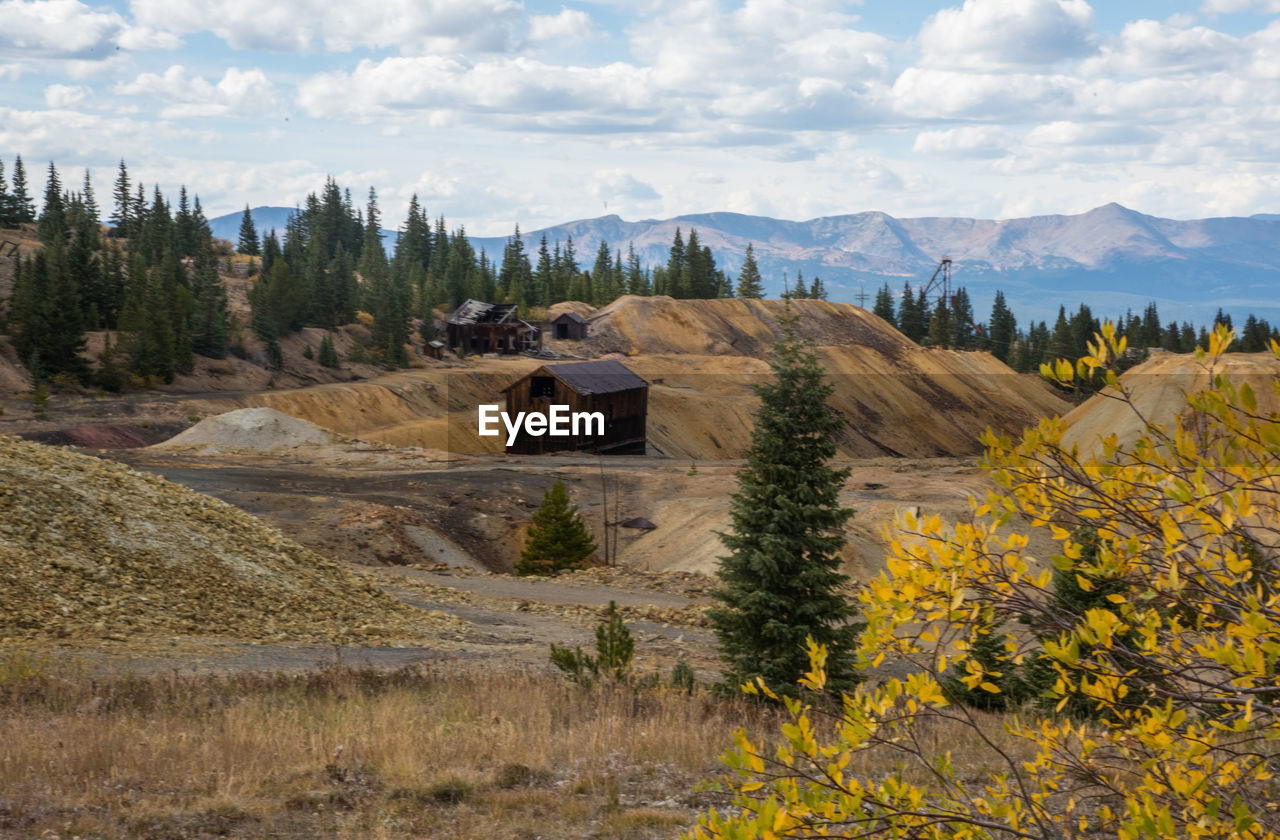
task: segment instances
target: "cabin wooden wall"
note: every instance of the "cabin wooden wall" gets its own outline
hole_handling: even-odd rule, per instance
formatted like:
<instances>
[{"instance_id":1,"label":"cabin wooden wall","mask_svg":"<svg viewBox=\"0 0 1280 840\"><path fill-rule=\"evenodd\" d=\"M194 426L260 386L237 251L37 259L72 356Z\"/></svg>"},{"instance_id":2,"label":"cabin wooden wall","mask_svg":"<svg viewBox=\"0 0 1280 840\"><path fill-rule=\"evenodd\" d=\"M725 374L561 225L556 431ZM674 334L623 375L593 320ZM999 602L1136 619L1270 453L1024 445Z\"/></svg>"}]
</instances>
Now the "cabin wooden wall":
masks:
<instances>
[{"instance_id":1,"label":"cabin wooden wall","mask_svg":"<svg viewBox=\"0 0 1280 840\"><path fill-rule=\"evenodd\" d=\"M507 412L513 419L519 411L548 413L552 404L569 406L569 412L601 412L605 418L605 435L552 437L546 434L536 437L521 433L506 451L511 454L541 454L558 451L598 451L607 454L644 454L645 448L647 404L647 387L605 394L580 394L553 376L554 388L551 398L532 398L531 393L533 377L550 376L541 367L519 381L507 391Z\"/></svg>"}]
</instances>

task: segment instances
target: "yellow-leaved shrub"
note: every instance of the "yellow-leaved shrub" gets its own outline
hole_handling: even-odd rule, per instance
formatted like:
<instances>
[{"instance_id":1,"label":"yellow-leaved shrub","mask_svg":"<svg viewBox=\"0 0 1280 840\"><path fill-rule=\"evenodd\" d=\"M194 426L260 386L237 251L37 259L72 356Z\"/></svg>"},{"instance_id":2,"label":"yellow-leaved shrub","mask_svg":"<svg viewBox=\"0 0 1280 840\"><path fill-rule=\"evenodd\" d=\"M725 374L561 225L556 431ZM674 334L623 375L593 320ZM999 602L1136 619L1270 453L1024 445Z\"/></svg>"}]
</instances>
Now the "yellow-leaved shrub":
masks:
<instances>
[{"instance_id":1,"label":"yellow-leaved shrub","mask_svg":"<svg viewBox=\"0 0 1280 840\"><path fill-rule=\"evenodd\" d=\"M749 742L741 732L726 758L734 807L704 814L691 838L847 837L852 838L1280 838L1280 685L1280 420L1259 412L1255 392L1231 382L1218 370L1232 333L1220 327L1198 357L1210 374L1210 386L1188 397L1186 414L1165 426L1140 416L1143 432L1135 441L1106 440L1100 455L1087 457L1061 443L1065 424L1047 419L1016 442L987 433L983 463L995 485L985 500L974 500L971 521L947 525L936 518L903 517L882 573L860 595L867 625L858 646L861 665L883 675L838 698L824 692L823 649L812 645L808 701L785 699L790 719L772 746ZM984 714L949 701L944 678L958 672L970 690L997 691L1000 677L967 655L975 638L994 629L1002 635L1008 667L1049 666L1057 680L1044 699L1007 716ZM1084 359L1042 367L1042 374L1065 384L1102 370L1109 384L1102 394L1134 406L1133 395L1111 370L1126 346L1108 323ZM1071 611L1052 595L1053 567L1074 573L1081 589L1102 578L1118 589L1100 607ZM1059 549L1051 559L1031 557L1026 525L1049 530ZM1069 717L1067 698L1084 699L1100 714ZM1097 535L1097 551L1084 552L1074 537L1084 526Z\"/></svg>"}]
</instances>

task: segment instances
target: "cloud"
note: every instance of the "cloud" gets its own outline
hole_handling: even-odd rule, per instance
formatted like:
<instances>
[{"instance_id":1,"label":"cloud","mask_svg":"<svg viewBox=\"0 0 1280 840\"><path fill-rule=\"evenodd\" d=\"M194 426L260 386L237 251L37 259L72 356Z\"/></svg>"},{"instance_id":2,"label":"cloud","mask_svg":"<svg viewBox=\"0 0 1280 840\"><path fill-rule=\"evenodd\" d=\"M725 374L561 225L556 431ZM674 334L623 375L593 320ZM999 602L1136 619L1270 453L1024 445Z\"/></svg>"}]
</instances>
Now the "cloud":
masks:
<instances>
[{"instance_id":1,"label":"cloud","mask_svg":"<svg viewBox=\"0 0 1280 840\"><path fill-rule=\"evenodd\" d=\"M1093 12L1086 0L966 0L961 8L942 9L926 21L918 36L924 63L930 66L988 68L1013 67L1048 67L1060 61L1082 57L1093 51Z\"/></svg>"},{"instance_id":2,"label":"cloud","mask_svg":"<svg viewBox=\"0 0 1280 840\"><path fill-rule=\"evenodd\" d=\"M962 126L958 128L922 131L917 135L911 150L919 154L963 158L992 158L1005 156L1014 142L1013 136L1002 126Z\"/></svg>"},{"instance_id":3,"label":"cloud","mask_svg":"<svg viewBox=\"0 0 1280 840\"><path fill-rule=\"evenodd\" d=\"M125 117L105 117L65 108L42 110L24 110L0 106L0 148L14 150L34 160L55 160L61 165L73 161L91 161L103 157L108 161L126 152L132 158L144 159L158 154L165 143L180 142L189 145L202 139L200 133L164 122L141 121Z\"/></svg>"},{"instance_id":4,"label":"cloud","mask_svg":"<svg viewBox=\"0 0 1280 840\"><path fill-rule=\"evenodd\" d=\"M267 4L256 0L222 0L212 12L206 0L131 0L130 6L138 24L158 30L188 33L210 31L235 49L286 52L348 52L359 49L395 49L405 55L510 52L530 42L572 43L590 36L593 26L586 12L564 9L557 15L527 15L518 0L385 0L367 4L333 3L326 0L276 0Z\"/></svg>"},{"instance_id":5,"label":"cloud","mask_svg":"<svg viewBox=\"0 0 1280 840\"><path fill-rule=\"evenodd\" d=\"M82 86L73 86L61 84L53 84L46 87L44 91L44 98L47 106L51 108L66 108L81 102L90 92L89 88Z\"/></svg>"},{"instance_id":6,"label":"cloud","mask_svg":"<svg viewBox=\"0 0 1280 840\"><path fill-rule=\"evenodd\" d=\"M475 62L437 56L361 60L354 71L321 74L304 81L298 89L298 103L310 116L361 121L418 111L440 117L450 113L476 115L490 124L512 129L539 127L547 131L575 130L587 125L599 132L643 125L655 117L660 98L647 84L647 71L621 62L600 67L571 67L550 65L528 58L505 58Z\"/></svg>"},{"instance_id":7,"label":"cloud","mask_svg":"<svg viewBox=\"0 0 1280 840\"><path fill-rule=\"evenodd\" d=\"M575 65L520 56L424 55L362 60L353 70L318 74L299 85L298 103L312 116L364 122L415 115L440 123L464 124L484 121L489 128L600 135L639 132L653 136L768 136L767 146L779 143L773 133L844 128L871 123L889 113L885 100L889 40L854 28L855 20L833 3L817 2L799 7L774 0L748 0L742 7L726 12L714 3L670 4L627 32L634 62L619 61L601 66ZM527 41L556 37L573 40L588 36L591 20L566 8L557 15L531 18Z\"/></svg>"},{"instance_id":8,"label":"cloud","mask_svg":"<svg viewBox=\"0 0 1280 840\"><path fill-rule=\"evenodd\" d=\"M1243 42L1226 34L1201 26L1190 26L1184 21L1176 19L1167 21L1140 20L1127 23L1116 41L1103 47L1099 55L1083 62L1079 71L1085 75L1146 75L1195 72L1200 73L1226 69L1238 63L1244 50Z\"/></svg>"},{"instance_id":9,"label":"cloud","mask_svg":"<svg viewBox=\"0 0 1280 840\"><path fill-rule=\"evenodd\" d=\"M557 15L536 15L529 18L527 40L532 43L554 43L560 46L574 45L589 40L595 33L594 25L590 16L585 12L563 8Z\"/></svg>"},{"instance_id":10,"label":"cloud","mask_svg":"<svg viewBox=\"0 0 1280 840\"><path fill-rule=\"evenodd\" d=\"M189 77L182 65L172 65L162 74L145 73L138 76L132 82L116 84L113 93L129 96L148 97L171 103L162 109L161 116L167 119L210 117L221 117L237 113L267 113L277 108L278 104L272 85L260 69L245 70L229 67L216 85L199 76Z\"/></svg>"},{"instance_id":11,"label":"cloud","mask_svg":"<svg viewBox=\"0 0 1280 840\"><path fill-rule=\"evenodd\" d=\"M952 118L959 119L1002 119L1018 121L1035 119L1055 113L1072 102L1079 82L1070 76L1021 73L983 73L913 67L904 71L895 81L890 92L894 108L901 114L922 119Z\"/></svg>"},{"instance_id":12,"label":"cloud","mask_svg":"<svg viewBox=\"0 0 1280 840\"><path fill-rule=\"evenodd\" d=\"M617 204L621 202L632 204L658 200L662 197L651 185L639 180L629 173L621 169L612 169L608 170L597 170L591 178L589 189L592 195L605 202L612 200Z\"/></svg>"},{"instance_id":13,"label":"cloud","mask_svg":"<svg viewBox=\"0 0 1280 840\"><path fill-rule=\"evenodd\" d=\"M1244 12L1275 13L1280 12L1280 0L1205 0L1201 6L1201 10L1207 14L1212 15L1238 13Z\"/></svg>"},{"instance_id":14,"label":"cloud","mask_svg":"<svg viewBox=\"0 0 1280 840\"><path fill-rule=\"evenodd\" d=\"M38 58L62 58L99 60L113 56L117 49L173 49L180 43L174 36L133 26L118 13L88 6L76 0L1 0L0 5L0 56L16 56Z\"/></svg>"}]
</instances>

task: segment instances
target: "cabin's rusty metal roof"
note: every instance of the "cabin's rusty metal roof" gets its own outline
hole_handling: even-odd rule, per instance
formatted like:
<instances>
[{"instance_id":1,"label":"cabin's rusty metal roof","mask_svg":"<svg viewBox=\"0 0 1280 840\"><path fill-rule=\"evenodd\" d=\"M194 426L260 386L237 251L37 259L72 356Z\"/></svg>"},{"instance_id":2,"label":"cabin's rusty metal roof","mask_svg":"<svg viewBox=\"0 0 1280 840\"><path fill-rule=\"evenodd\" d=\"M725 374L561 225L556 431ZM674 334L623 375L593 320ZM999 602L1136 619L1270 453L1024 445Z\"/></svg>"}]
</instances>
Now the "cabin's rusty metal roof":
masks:
<instances>
[{"instance_id":1,"label":"cabin's rusty metal roof","mask_svg":"<svg viewBox=\"0 0 1280 840\"><path fill-rule=\"evenodd\" d=\"M581 324L587 323L586 320L576 313L572 312L564 312L555 318L551 323L556 323L562 320L567 319L576 323Z\"/></svg>"},{"instance_id":2,"label":"cabin's rusty metal roof","mask_svg":"<svg viewBox=\"0 0 1280 840\"><path fill-rule=\"evenodd\" d=\"M581 394L604 394L646 388L648 383L616 360L606 360L575 363L565 363L545 366L544 370Z\"/></svg>"},{"instance_id":3,"label":"cabin's rusty metal roof","mask_svg":"<svg viewBox=\"0 0 1280 840\"><path fill-rule=\"evenodd\" d=\"M578 393L584 395L614 393L638 389L647 389L648 383L616 360L606 360L546 365L537 369L503 390L508 391L524 380L534 375L548 374L558 379Z\"/></svg>"}]
</instances>

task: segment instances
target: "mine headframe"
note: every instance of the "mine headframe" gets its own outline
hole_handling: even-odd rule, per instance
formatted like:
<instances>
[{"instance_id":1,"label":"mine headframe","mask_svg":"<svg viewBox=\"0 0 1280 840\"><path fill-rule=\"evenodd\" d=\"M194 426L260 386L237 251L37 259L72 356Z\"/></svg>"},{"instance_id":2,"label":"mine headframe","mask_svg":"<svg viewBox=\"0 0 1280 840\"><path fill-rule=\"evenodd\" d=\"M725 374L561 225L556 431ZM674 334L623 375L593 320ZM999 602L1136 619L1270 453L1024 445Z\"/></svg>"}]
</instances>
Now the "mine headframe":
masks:
<instances>
[{"instance_id":1,"label":"mine headframe","mask_svg":"<svg viewBox=\"0 0 1280 840\"><path fill-rule=\"evenodd\" d=\"M943 303L947 309L951 309L954 303L951 282L952 260L948 257L944 256L939 263L927 285L923 288L926 301L932 297Z\"/></svg>"}]
</instances>

